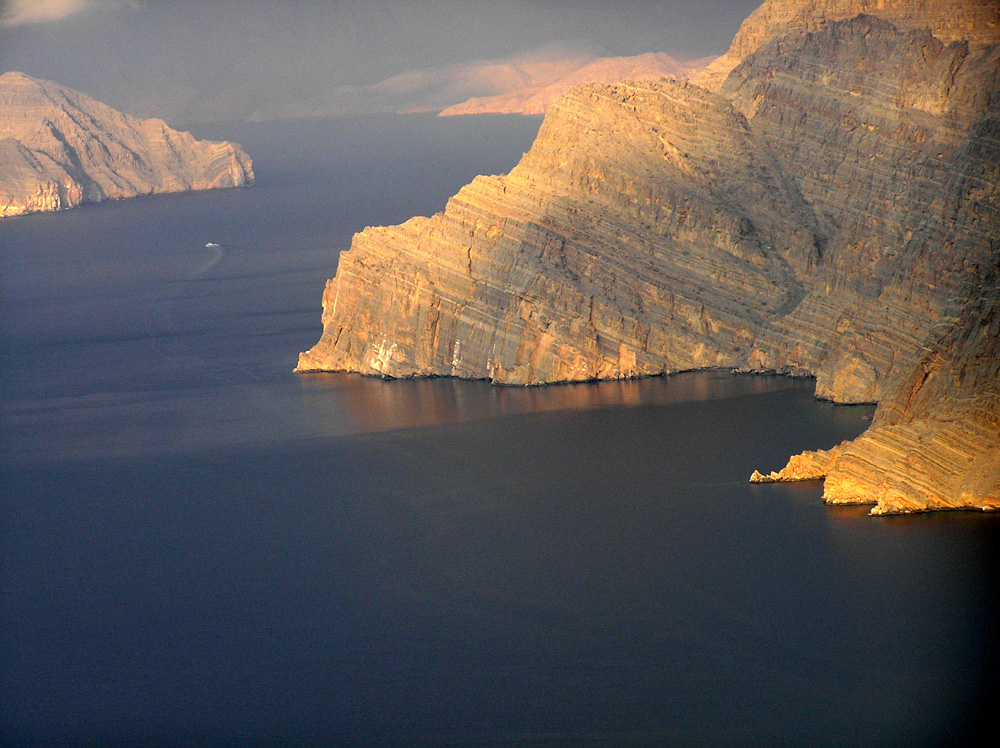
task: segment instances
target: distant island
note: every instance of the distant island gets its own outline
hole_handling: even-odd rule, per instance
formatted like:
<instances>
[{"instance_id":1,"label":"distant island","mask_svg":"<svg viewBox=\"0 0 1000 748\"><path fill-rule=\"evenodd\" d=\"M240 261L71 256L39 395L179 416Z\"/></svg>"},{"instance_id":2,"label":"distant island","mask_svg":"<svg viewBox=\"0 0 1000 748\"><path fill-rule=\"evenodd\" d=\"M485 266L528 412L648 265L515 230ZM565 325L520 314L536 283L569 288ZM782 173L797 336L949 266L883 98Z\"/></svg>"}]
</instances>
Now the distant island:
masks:
<instances>
[{"instance_id":1,"label":"distant island","mask_svg":"<svg viewBox=\"0 0 1000 748\"><path fill-rule=\"evenodd\" d=\"M744 22L728 53L692 80L580 85L550 107L533 147L507 176L478 177L450 200L443 214L358 233L323 294L322 337L298 362L297 371L350 371L385 377L450 376L521 385L634 377L713 367L816 377L817 396L843 403L880 402L867 433L829 451L805 453L778 472L753 474L755 481L825 478L825 501L874 504L874 514L962 508L1000 509L1000 6L989 0L768 0Z\"/></svg>"},{"instance_id":2,"label":"distant island","mask_svg":"<svg viewBox=\"0 0 1000 748\"><path fill-rule=\"evenodd\" d=\"M253 181L252 161L238 144L195 140L189 133L176 131L157 119L141 120L122 113L79 92L17 72L0 74L0 217L65 209L84 203L152 194L251 185Z\"/></svg>"}]
</instances>

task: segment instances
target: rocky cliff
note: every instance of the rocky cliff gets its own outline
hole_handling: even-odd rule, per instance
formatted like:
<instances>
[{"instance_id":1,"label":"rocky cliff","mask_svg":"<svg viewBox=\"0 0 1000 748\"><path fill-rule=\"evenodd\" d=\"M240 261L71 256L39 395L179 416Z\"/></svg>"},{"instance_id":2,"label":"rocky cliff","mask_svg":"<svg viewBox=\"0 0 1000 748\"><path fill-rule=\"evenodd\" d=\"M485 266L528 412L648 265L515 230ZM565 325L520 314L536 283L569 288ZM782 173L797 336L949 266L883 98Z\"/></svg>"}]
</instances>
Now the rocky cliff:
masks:
<instances>
[{"instance_id":1,"label":"rocky cliff","mask_svg":"<svg viewBox=\"0 0 1000 748\"><path fill-rule=\"evenodd\" d=\"M783 37L761 49L732 71L721 91L771 146L788 178L796 185L814 213L825 255L801 304L785 317L774 321L757 339L750 366L778 370L808 370L817 376L817 394L842 402L877 402L912 365L917 351L971 272L991 265L990 247L998 235L997 129L1000 47L994 45L972 50L965 42L944 43L926 31L905 31L870 15L829 23L820 31Z\"/></svg>"},{"instance_id":2,"label":"rocky cliff","mask_svg":"<svg viewBox=\"0 0 1000 748\"><path fill-rule=\"evenodd\" d=\"M1000 292L1000 255L993 266L984 272L980 283L972 283L969 295L958 299L951 311L957 316L946 318L907 376L879 405L871 427L859 438L827 450L794 455L782 470L765 475L755 471L750 481L760 483L825 478L823 500L836 504L874 504L873 515L944 509L1000 510Z\"/></svg>"},{"instance_id":3,"label":"rocky cliff","mask_svg":"<svg viewBox=\"0 0 1000 748\"><path fill-rule=\"evenodd\" d=\"M550 109L532 149L507 176L479 178L453 198L441 215L359 233L323 296L323 337L299 359L299 370L349 370L388 376L447 375L488 378L501 383L534 383L643 375L714 366L815 375L818 395L843 402L883 401L872 429L853 445L797 460L815 474L826 473L829 499L877 502L880 512L954 506L994 506L989 480L998 459L996 397L988 367L996 358L995 299L1000 229L1000 46L987 43L995 5L960 3L970 16L937 13L950 3L908 3L907 24L865 14L833 19L849 3L803 1L780 4L794 18L814 18L817 7L833 10L806 27L790 21L784 34L768 31L731 71L717 92L670 81L578 87ZM968 18L979 35L974 43L945 40L927 30L935 19L957 35ZM873 3L895 19L902 3ZM917 470L899 455L913 454L927 469ZM893 474L901 487L876 491Z\"/></svg>"},{"instance_id":4,"label":"rocky cliff","mask_svg":"<svg viewBox=\"0 0 1000 748\"><path fill-rule=\"evenodd\" d=\"M742 61L774 39L793 33L820 30L827 21L850 18L863 13L874 15L889 21L901 29L928 29L939 39L947 43L966 40L974 46L997 43L1000 39L1000 5L994 0L766 0L741 26L729 50L694 76L692 81L715 92L720 88L731 71Z\"/></svg>"},{"instance_id":5,"label":"rocky cliff","mask_svg":"<svg viewBox=\"0 0 1000 748\"><path fill-rule=\"evenodd\" d=\"M324 295L324 334L317 346L300 357L299 369L344 369L398 377L443 374L519 384L655 374L685 369L746 364L756 333L766 320L794 308L803 292L796 270L804 276L817 255L810 213L741 114L719 96L684 84L661 82L579 88L558 103L546 118L532 149L508 176L479 178L459 192L437 217L412 219L399 227L367 229L356 237Z\"/></svg>"},{"instance_id":6,"label":"rocky cliff","mask_svg":"<svg viewBox=\"0 0 1000 748\"><path fill-rule=\"evenodd\" d=\"M0 76L0 216L63 209L83 203L147 194L248 185L254 180L250 159L238 145L224 142L197 141L188 133L175 131L158 119L140 120L119 112L87 96L54 83L37 80L21 73L10 72Z\"/></svg>"}]
</instances>

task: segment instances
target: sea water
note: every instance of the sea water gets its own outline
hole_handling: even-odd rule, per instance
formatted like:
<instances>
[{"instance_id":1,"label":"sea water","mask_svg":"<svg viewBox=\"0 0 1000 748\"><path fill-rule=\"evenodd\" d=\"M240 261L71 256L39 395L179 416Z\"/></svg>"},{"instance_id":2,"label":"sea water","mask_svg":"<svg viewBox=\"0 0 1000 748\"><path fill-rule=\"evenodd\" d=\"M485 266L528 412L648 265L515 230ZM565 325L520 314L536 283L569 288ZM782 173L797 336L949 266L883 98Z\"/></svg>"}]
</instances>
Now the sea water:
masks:
<instances>
[{"instance_id":1,"label":"sea water","mask_svg":"<svg viewBox=\"0 0 1000 748\"><path fill-rule=\"evenodd\" d=\"M508 171L531 144L538 118L409 116L202 127L195 134L240 141L254 159L258 183L246 189L136 199L0 222L2 399L0 538L0 741L3 745L392 746L935 746L965 739L987 721L997 670L995 569L1000 537L998 518L972 512L872 519L863 508L827 508L818 482L751 487L749 473L780 468L789 454L855 437L869 424L872 407L840 407L815 400L810 380L703 372L636 381L522 389L451 380L383 381L348 375L293 375L297 354L318 340L321 289L356 231L442 210L448 197L476 174Z\"/></svg>"}]
</instances>

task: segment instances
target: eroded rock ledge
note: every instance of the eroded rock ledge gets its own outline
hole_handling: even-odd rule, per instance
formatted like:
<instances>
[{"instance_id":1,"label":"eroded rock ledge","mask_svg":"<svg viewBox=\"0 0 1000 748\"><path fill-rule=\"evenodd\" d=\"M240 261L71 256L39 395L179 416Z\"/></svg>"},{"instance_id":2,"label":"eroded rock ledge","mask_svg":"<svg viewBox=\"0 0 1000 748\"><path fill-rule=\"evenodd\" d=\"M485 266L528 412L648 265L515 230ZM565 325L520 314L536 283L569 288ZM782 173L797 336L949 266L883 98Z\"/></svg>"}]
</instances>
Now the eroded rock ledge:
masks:
<instances>
[{"instance_id":1,"label":"eroded rock ledge","mask_svg":"<svg viewBox=\"0 0 1000 748\"><path fill-rule=\"evenodd\" d=\"M577 87L551 109L529 154L506 176L480 177L459 192L440 215L358 233L323 295L323 336L299 361L298 370L346 370L385 376L447 375L521 384L637 376L718 366L815 375L818 395L841 402L882 402L872 428L860 439L826 454L802 456L775 477L826 474L828 499L878 502L877 511L993 505L992 472L998 454L996 398L985 369L997 358L994 323L968 322L974 306L991 319L1000 237L1000 47L985 42L943 41L925 28L900 28L881 17L864 15L819 23L766 39L734 67L717 95L700 87L666 81ZM970 387L969 394L918 407L897 404L927 366L918 393L936 381Z\"/></svg>"},{"instance_id":2,"label":"eroded rock ledge","mask_svg":"<svg viewBox=\"0 0 1000 748\"><path fill-rule=\"evenodd\" d=\"M873 515L945 509L1000 510L1000 292L1000 254L996 266L983 276L977 288L953 310L957 315L927 347L908 378L879 405L871 427L861 437L825 451L806 452L792 457L783 469L765 476L755 471L750 482L792 481L825 478L823 499L832 504L874 504Z\"/></svg>"},{"instance_id":3,"label":"eroded rock ledge","mask_svg":"<svg viewBox=\"0 0 1000 748\"><path fill-rule=\"evenodd\" d=\"M176 131L157 119L140 120L121 113L77 91L11 71L0 76L0 212L0 217L64 209L84 203L149 194L249 185L253 180L252 162L240 146L225 142L196 141L189 133Z\"/></svg>"}]
</instances>

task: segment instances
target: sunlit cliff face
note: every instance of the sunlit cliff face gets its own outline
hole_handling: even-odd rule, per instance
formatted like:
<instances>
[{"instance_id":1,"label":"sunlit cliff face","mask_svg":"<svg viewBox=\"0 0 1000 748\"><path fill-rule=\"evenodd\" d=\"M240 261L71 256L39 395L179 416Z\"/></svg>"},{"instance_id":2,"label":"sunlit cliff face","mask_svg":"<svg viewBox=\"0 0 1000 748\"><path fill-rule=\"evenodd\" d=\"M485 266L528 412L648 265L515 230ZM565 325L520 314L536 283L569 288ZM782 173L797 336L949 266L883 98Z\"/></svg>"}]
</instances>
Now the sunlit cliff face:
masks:
<instances>
[{"instance_id":1,"label":"sunlit cliff face","mask_svg":"<svg viewBox=\"0 0 1000 748\"><path fill-rule=\"evenodd\" d=\"M141 120L123 114L81 93L16 72L0 75L0 103L4 111L0 123L0 216L65 209L82 203L150 194L248 185L254 181L250 157L236 144L195 140L189 133L172 130L161 120Z\"/></svg>"},{"instance_id":2,"label":"sunlit cliff face","mask_svg":"<svg viewBox=\"0 0 1000 748\"><path fill-rule=\"evenodd\" d=\"M826 21L850 18L863 13L870 13L904 28L929 28L935 36L946 42L968 40L974 44L991 44L1000 41L1000 6L993 0L798 0L794 2L783 0L767 0L744 21L729 50L709 65L694 78L694 82L711 90L718 90L730 72L744 59L773 39L791 32L809 32L818 30Z\"/></svg>"},{"instance_id":3,"label":"sunlit cliff face","mask_svg":"<svg viewBox=\"0 0 1000 748\"><path fill-rule=\"evenodd\" d=\"M888 18L856 11L873 9L865 0L823 2L804 0L787 4L767 3L745 23L728 56L734 65L716 95L699 86L669 81L578 86L550 109L534 146L508 176L479 178L459 192L440 215L358 233L324 294L323 335L299 360L299 370L345 370L390 377L445 375L521 384L635 377L695 368L725 367L816 376L818 395L841 402L894 401L921 388L947 360L956 371L983 369L991 325L975 322L966 311L978 303L982 319L992 319L996 284L983 284L998 259L990 248L1000 245L1000 155L990 95L1000 62L997 46L935 38L929 27L952 39L974 25L979 40L996 35L996 6L975 2L883 3ZM879 502L879 511L1000 506L1000 377L982 376L973 392L878 417L871 432L827 469L838 501ZM877 488L903 472L922 478L897 481L891 493ZM957 319L963 324L942 339L943 326ZM971 465L986 481L963 480Z\"/></svg>"}]
</instances>

